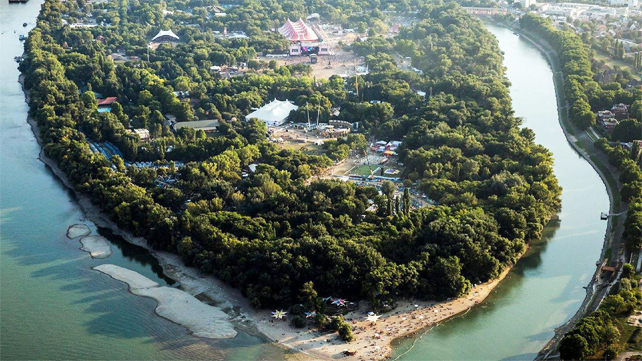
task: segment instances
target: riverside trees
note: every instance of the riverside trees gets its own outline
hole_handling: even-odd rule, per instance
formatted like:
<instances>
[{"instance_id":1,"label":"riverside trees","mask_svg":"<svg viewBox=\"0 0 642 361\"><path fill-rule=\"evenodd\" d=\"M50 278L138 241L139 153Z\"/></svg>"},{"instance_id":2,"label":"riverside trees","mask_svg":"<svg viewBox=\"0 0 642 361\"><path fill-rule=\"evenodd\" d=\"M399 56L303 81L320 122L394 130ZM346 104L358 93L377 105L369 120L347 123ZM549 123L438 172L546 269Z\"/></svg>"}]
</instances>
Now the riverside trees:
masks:
<instances>
[{"instance_id":1,"label":"riverside trees","mask_svg":"<svg viewBox=\"0 0 642 361\"><path fill-rule=\"evenodd\" d=\"M102 16L114 27L72 30L61 23L61 13L80 12L82 3L47 0L26 45L27 57L21 66L31 98L31 114L41 127L46 153L56 160L79 190L86 193L120 226L146 239L154 247L179 253L184 261L241 289L256 308L297 303L303 290L355 299L367 299L378 305L399 297L442 299L466 294L473 283L489 281L517 260L528 240L539 237L546 222L559 208L559 187L552 173L551 153L534 143L532 131L518 128L520 121L513 116L497 43L478 20L473 19L454 4L416 6L425 19L393 40L375 36L354 49L370 56L376 71L359 78L362 99L349 92L356 84L334 77L324 81L292 76L291 68L272 65L266 72L223 80L207 71L212 64L253 58L258 47L280 47L278 39L264 32L285 16L281 5L270 1L249 2L230 11L229 19L210 18L200 10L172 16L198 22L200 27L184 27L179 32L186 41L175 47L161 47L146 60L115 65L104 56L120 46L139 54L151 30L145 23L169 24L172 17L142 4L107 3ZM329 180L307 181L354 149L368 145L361 133L327 144L323 156L281 149L267 140L264 123L237 121L253 108L274 97L291 99L327 110L329 104L342 106L341 119L362 122L369 133L405 139L399 158L407 164L407 177L441 205L410 211L409 194L395 212L390 194L379 194L376 188ZM375 24L381 14L343 18L357 4L331 2L315 5L285 2L292 5L287 15L317 11L350 23L357 20ZM126 160L170 162L168 168L138 170L90 151L86 140L111 141L123 150ZM163 122L162 115L171 112L183 121L205 117L220 118L219 135L212 137L186 128L174 133ZM119 102L109 114L98 114L90 96L80 98L79 87L118 96ZM213 39L207 30L220 23L252 33L250 40ZM425 75L397 70L392 59L395 52L407 54ZM126 131L130 124L148 128L155 138L147 144ZM425 101L412 89L433 87L435 96ZM193 103L182 101L173 94L174 89L189 90ZM168 176L178 179L172 187L160 186L157 179ZM256 171L244 179L241 171L251 163L257 163ZM188 2L170 1L174 9L186 9ZM177 169L171 161L185 161L186 165ZM334 11L344 7L344 16ZM373 204L379 211L367 210Z\"/></svg>"}]
</instances>

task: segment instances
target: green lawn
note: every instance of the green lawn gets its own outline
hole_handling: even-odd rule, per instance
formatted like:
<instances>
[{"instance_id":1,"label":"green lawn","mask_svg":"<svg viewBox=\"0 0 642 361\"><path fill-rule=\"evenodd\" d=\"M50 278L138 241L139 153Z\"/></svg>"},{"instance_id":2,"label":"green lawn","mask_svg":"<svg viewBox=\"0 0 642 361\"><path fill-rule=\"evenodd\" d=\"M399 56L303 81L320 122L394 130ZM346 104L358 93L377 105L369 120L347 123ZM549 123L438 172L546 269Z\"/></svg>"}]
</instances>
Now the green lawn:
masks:
<instances>
[{"instance_id":1,"label":"green lawn","mask_svg":"<svg viewBox=\"0 0 642 361\"><path fill-rule=\"evenodd\" d=\"M371 169L375 175L378 173L376 173L379 168L378 166L374 165L369 165L365 164L354 168L350 171L350 174L354 174L362 176L370 176L371 174Z\"/></svg>"},{"instance_id":2,"label":"green lawn","mask_svg":"<svg viewBox=\"0 0 642 361\"><path fill-rule=\"evenodd\" d=\"M598 52L595 57L597 59L612 67L616 65L623 69L629 69L633 75L635 75L638 77L642 77L642 69L634 69L630 64L620 60L613 59L609 56L607 56L602 53Z\"/></svg>"}]
</instances>

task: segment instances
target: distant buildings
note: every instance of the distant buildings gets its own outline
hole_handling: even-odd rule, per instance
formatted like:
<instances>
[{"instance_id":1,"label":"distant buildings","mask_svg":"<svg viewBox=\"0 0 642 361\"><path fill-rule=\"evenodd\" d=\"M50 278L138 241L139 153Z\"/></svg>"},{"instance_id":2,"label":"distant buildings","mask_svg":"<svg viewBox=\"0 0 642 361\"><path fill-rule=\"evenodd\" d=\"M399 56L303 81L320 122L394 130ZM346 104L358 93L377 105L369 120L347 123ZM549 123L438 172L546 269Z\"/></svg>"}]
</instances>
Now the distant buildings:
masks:
<instances>
[{"instance_id":1,"label":"distant buildings","mask_svg":"<svg viewBox=\"0 0 642 361\"><path fill-rule=\"evenodd\" d=\"M629 8L633 8L638 6L639 5L639 1L637 0L608 0L609 5L620 6L628 6Z\"/></svg>"},{"instance_id":2,"label":"distant buildings","mask_svg":"<svg viewBox=\"0 0 642 361\"><path fill-rule=\"evenodd\" d=\"M606 132L610 134L613 130L619 123L619 120L628 118L629 114L628 113L629 106L625 104L621 103L620 104L616 104L609 110L597 111L597 122L600 127Z\"/></svg>"},{"instance_id":3,"label":"distant buildings","mask_svg":"<svg viewBox=\"0 0 642 361\"><path fill-rule=\"evenodd\" d=\"M299 107L288 101L280 101L276 99L269 103L249 114L244 118L247 120L254 118L264 122L269 126L279 126L285 123L289 115L292 110L297 110Z\"/></svg>"},{"instance_id":4,"label":"distant buildings","mask_svg":"<svg viewBox=\"0 0 642 361\"><path fill-rule=\"evenodd\" d=\"M614 105L611 109L612 114L613 113L615 117L619 119L623 119L628 118L628 112L629 106L622 103Z\"/></svg>"},{"instance_id":5,"label":"distant buildings","mask_svg":"<svg viewBox=\"0 0 642 361\"><path fill-rule=\"evenodd\" d=\"M523 8L528 8L532 5L538 4L536 0L516 0L522 4Z\"/></svg>"},{"instance_id":6,"label":"distant buildings","mask_svg":"<svg viewBox=\"0 0 642 361\"><path fill-rule=\"evenodd\" d=\"M608 7L596 5L579 3L559 3L553 4L546 3L538 5L539 12L544 15L554 16L584 20L601 20L606 19L607 15L611 18L624 17L628 17L630 10L628 7ZM615 0L618 1L625 1L623 0ZM638 0L631 0L637 2Z\"/></svg>"}]
</instances>

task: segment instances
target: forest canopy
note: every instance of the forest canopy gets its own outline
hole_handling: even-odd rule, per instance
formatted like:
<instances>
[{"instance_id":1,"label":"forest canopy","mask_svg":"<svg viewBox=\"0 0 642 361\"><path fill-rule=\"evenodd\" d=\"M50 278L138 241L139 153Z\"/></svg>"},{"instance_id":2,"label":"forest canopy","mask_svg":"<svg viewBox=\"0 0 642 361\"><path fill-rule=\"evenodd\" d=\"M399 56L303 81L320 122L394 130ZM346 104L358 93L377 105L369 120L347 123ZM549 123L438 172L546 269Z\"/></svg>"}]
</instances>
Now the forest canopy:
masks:
<instances>
[{"instance_id":1,"label":"forest canopy","mask_svg":"<svg viewBox=\"0 0 642 361\"><path fill-rule=\"evenodd\" d=\"M30 95L30 113L40 127L45 153L57 161L78 190L89 195L120 227L146 239L152 247L178 253L185 263L241 289L256 308L296 304L304 287L323 295L370 300L376 305L401 297L443 299L465 295L473 285L491 280L516 261L529 240L540 238L543 228L560 206L560 189L552 171L552 154L534 141L534 135L514 116L498 43L482 24L453 3L385 2L382 6L399 11L417 11L422 19L393 38L373 36L352 48L355 53L368 57L372 72L356 79L312 79L287 66L273 65L263 71L224 80L207 71L214 64L233 64L254 59L258 51L283 48L283 40L269 31L285 17L296 18L315 11L339 24L375 27L384 16L372 2L244 0L228 11L228 18L211 17L206 8L215 1L169 1L159 4L122 0L94 6L98 20L111 24L88 29L72 29L67 23L85 16L91 6L83 1L45 0L37 25L26 42L26 55L20 66ZM281 149L268 140L264 122L238 120L273 97L292 99L300 106L311 105L325 115L333 105L342 108L341 120L363 124L361 132L327 145L323 154L312 155L298 150ZM366 143L371 134L390 139L404 139L398 158L406 165L406 185L421 190L437 205L412 210L408 202L374 187L313 177ZM186 128L174 132L163 120L166 113L174 114L179 122L210 118L220 120L219 133L213 136ZM161 46L146 58L146 42L156 29L171 25L184 40L176 46ZM122 150L122 156L107 157L91 151L90 142L109 142ZM214 38L210 30L223 26L251 34L249 39ZM93 92L118 97L110 112L98 113ZM107 55L120 48L145 60L115 64ZM393 59L398 54L409 57L422 74L398 69ZM153 137L150 143L127 131L130 127L147 129ZM424 100L412 89L432 87L434 95ZM127 164L144 161L155 162L156 167L138 168ZM189 91L193 102L181 101L174 92ZM242 172L252 163L257 170L245 177ZM196 27L180 26L182 22L199 23ZM359 97L354 93L358 81Z\"/></svg>"}]
</instances>

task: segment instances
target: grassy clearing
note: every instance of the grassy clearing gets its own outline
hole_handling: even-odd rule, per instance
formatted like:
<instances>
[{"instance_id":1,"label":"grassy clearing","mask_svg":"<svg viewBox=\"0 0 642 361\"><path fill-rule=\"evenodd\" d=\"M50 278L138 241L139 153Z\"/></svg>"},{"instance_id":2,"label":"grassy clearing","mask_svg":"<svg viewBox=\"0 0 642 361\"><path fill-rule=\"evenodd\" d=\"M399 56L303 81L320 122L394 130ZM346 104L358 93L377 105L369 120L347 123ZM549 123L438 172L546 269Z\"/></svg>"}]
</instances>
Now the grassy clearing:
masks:
<instances>
[{"instance_id":1,"label":"grassy clearing","mask_svg":"<svg viewBox=\"0 0 642 361\"><path fill-rule=\"evenodd\" d=\"M597 52L595 58L603 62L612 68L617 65L622 69L628 69L634 75L638 77L642 77L642 69L634 69L630 64L625 62L621 60L614 59L608 56L601 52Z\"/></svg>"},{"instance_id":2,"label":"grassy clearing","mask_svg":"<svg viewBox=\"0 0 642 361\"><path fill-rule=\"evenodd\" d=\"M302 151L308 154L319 155L323 153L323 150L320 145L317 145L313 143L307 143L289 142L285 142L280 145L282 149Z\"/></svg>"},{"instance_id":3,"label":"grassy clearing","mask_svg":"<svg viewBox=\"0 0 642 361\"><path fill-rule=\"evenodd\" d=\"M364 165L359 166L354 168L349 173L354 174L362 176L370 176L372 170L372 173L376 174L376 173L379 168L380 167L376 166L364 164Z\"/></svg>"}]
</instances>

